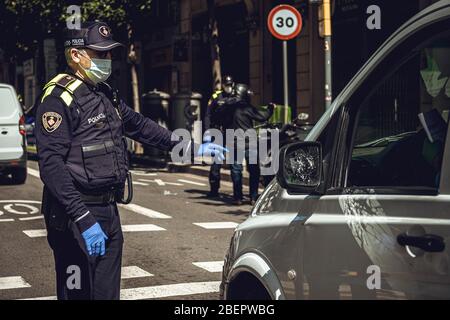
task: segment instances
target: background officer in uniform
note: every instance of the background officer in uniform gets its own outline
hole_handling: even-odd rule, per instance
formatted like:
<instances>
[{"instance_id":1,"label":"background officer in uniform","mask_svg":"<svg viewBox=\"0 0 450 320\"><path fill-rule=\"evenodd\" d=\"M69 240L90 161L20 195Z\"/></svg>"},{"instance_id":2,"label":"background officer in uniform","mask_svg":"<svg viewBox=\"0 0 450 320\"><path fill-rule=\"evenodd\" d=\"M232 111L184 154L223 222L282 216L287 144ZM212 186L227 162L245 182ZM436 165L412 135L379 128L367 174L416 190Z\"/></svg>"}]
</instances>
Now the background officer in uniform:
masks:
<instances>
[{"instance_id":1,"label":"background officer in uniform","mask_svg":"<svg viewBox=\"0 0 450 320\"><path fill-rule=\"evenodd\" d=\"M222 90L215 91L208 103L205 119L205 142L211 142L211 138L208 134L208 130L212 128L217 129L222 131L223 139L225 146L225 130L231 128L233 116L229 111L229 106L237 102L236 97L233 97L234 81L231 76L228 75L223 78L222 85ZM210 191L207 196L213 198L219 196L220 180L220 171L223 164L215 162L211 166L209 175Z\"/></svg>"},{"instance_id":2,"label":"background officer in uniform","mask_svg":"<svg viewBox=\"0 0 450 320\"><path fill-rule=\"evenodd\" d=\"M170 151L180 143L192 150L192 143L181 140L172 141L171 132L159 126L154 122L129 108L105 82L111 74L111 50L122 45L113 40L109 27L104 23L82 23L80 30L68 30L65 45L65 52L70 71L57 76L46 85L40 99L36 114L36 136L41 178L44 183L42 207L48 233L48 241L54 253L57 282L57 299L120 299L120 279L123 237L116 202L122 201L125 182L128 176L128 162L125 136L146 144ZM223 157L223 148L209 142L199 146L197 155ZM78 282L72 275L82 276Z\"/></svg>"},{"instance_id":3,"label":"background officer in uniform","mask_svg":"<svg viewBox=\"0 0 450 320\"><path fill-rule=\"evenodd\" d=\"M249 174L249 196L251 204L254 205L258 197L258 192L260 173L260 169L258 161L258 150L251 149L247 140L241 133L254 128L256 122L265 122L273 115L274 107L274 103L269 103L268 108L264 109L257 108L252 105L250 101L251 92L246 84L236 84L234 90L234 95L237 100L234 105L231 128L235 131L234 156L236 157L231 165L231 176L233 184L233 197L236 205L241 205L243 198L242 174L243 168L243 156L245 157ZM250 163L251 159L256 160L256 163ZM240 150L243 146L244 150Z\"/></svg>"}]
</instances>

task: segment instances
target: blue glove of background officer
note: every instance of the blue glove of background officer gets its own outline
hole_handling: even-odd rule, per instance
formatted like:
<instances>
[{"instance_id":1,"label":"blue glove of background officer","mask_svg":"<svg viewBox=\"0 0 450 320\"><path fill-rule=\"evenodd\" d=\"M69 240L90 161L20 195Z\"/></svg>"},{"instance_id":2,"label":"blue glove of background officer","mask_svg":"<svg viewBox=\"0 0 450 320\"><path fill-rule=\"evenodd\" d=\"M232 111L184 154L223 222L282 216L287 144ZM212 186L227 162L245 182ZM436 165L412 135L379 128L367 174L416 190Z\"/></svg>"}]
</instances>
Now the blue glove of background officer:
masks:
<instances>
[{"instance_id":1,"label":"blue glove of background officer","mask_svg":"<svg viewBox=\"0 0 450 320\"><path fill-rule=\"evenodd\" d=\"M96 223L88 229L81 234L85 242L86 248L90 256L104 256L106 249L105 250L106 244L105 242L108 238L98 223Z\"/></svg>"}]
</instances>

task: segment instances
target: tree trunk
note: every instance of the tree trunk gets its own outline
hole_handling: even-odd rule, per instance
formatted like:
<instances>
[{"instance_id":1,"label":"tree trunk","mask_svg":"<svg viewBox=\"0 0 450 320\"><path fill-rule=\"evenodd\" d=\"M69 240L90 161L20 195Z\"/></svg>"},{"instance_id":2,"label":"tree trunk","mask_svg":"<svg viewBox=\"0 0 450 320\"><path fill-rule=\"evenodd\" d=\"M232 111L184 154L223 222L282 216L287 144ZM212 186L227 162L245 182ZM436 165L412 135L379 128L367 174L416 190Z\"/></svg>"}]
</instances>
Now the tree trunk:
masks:
<instances>
[{"instance_id":1,"label":"tree trunk","mask_svg":"<svg viewBox=\"0 0 450 320\"><path fill-rule=\"evenodd\" d=\"M220 57L220 50L218 42L219 34L218 26L215 14L215 0L208 0L207 5L208 5L209 23L210 38L211 52L212 72L213 80L213 90L220 90L222 85L222 79Z\"/></svg>"},{"instance_id":2,"label":"tree trunk","mask_svg":"<svg viewBox=\"0 0 450 320\"><path fill-rule=\"evenodd\" d=\"M133 101L133 106L135 111L139 113L141 112L140 106L139 89L139 84L137 70L137 58L133 36L133 30L130 24L128 26L129 50L128 57L131 64L131 74ZM133 142L135 147L134 150L135 154L142 155L144 150L141 144L137 142Z\"/></svg>"}]
</instances>

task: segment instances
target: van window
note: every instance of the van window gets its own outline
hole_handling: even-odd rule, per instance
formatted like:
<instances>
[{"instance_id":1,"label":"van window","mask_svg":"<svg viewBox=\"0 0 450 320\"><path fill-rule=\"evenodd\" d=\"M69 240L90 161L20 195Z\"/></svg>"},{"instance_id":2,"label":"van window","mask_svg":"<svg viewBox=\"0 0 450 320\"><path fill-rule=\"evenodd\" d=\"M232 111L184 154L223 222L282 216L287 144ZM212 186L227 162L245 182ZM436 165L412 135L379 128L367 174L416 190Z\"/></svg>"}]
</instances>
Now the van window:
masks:
<instances>
[{"instance_id":1,"label":"van window","mask_svg":"<svg viewBox=\"0 0 450 320\"><path fill-rule=\"evenodd\" d=\"M1 103L0 108L0 118L6 118L12 116L16 111L17 113L17 103L15 99L16 99L10 89L6 88L0 88L0 99Z\"/></svg>"},{"instance_id":2,"label":"van window","mask_svg":"<svg viewBox=\"0 0 450 320\"><path fill-rule=\"evenodd\" d=\"M413 51L409 58L391 67L398 69L385 79L375 84L376 88L364 100L359 107L354 128L350 166L348 171L346 187L413 187L438 189L442 162L447 133L450 103L450 37L447 35Z\"/></svg>"}]
</instances>

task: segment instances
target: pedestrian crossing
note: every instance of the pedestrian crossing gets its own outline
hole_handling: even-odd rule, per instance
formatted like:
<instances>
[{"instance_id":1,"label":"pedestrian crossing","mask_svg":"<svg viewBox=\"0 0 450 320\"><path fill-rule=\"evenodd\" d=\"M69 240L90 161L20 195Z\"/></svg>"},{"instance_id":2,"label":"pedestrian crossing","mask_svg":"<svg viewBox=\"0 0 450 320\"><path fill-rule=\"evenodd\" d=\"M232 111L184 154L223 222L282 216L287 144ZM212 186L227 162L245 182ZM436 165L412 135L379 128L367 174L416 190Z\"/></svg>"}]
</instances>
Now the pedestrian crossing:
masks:
<instances>
[{"instance_id":1,"label":"pedestrian crossing","mask_svg":"<svg viewBox=\"0 0 450 320\"><path fill-rule=\"evenodd\" d=\"M170 189L170 186L190 186L207 187L204 179L196 179L186 175L179 175L169 176L164 174L149 172L132 172L138 185L142 185L134 203L126 205L118 204L123 220L122 229L124 233L133 234L128 241L133 249L124 255L124 263L128 264L122 268L121 277L122 282L121 299L125 300L156 299L204 294L208 297L218 297L220 278L223 266L223 261L202 261L201 244L199 250L193 251L201 259L183 260L179 267L185 274L188 269L189 276L169 276L165 267L160 269L164 261L155 261L148 264L140 257L136 259L134 249L139 249L141 241L146 235L155 234L158 240L167 241L171 251L173 246L171 234L174 230L178 240L180 229L189 233L205 233L208 237L227 236L238 224L222 217L212 215L208 218L203 211L196 215L183 215L181 219L165 205L160 205L155 209L138 205L139 201L146 198L142 192L151 188L151 192L157 188L164 187L164 194L177 195L178 189ZM26 297L33 300L49 300L56 299L53 287L42 284L42 279L35 279L37 273L21 272L22 268L13 269L13 274L8 274L11 270L0 272L0 299L12 299ZM17 229L16 233L31 239L42 239L32 245L37 246L45 245L45 250L50 248L43 242L47 234L42 215L31 207L26 207L27 201L5 201L5 205L1 204L1 210L6 204L13 203L1 218L7 219ZM39 178L39 171L29 168L29 175ZM202 256L206 260L212 256L209 250L207 255ZM189 243L183 243L184 247L191 251ZM175 199L175 197L163 197L164 201ZM198 244L200 237L194 237L193 241ZM224 252L220 251L215 258L220 258ZM40 207L40 202L34 201L36 208ZM53 282L53 273L47 281ZM175 261L168 259L169 266ZM54 272L50 261L50 272ZM178 265L170 272L176 272ZM9 225L0 223L1 227ZM194 201L188 199L187 204ZM194 205L191 210L196 210ZM158 257L159 251L154 256ZM183 234L182 238L187 239Z\"/></svg>"},{"instance_id":2,"label":"pedestrian crossing","mask_svg":"<svg viewBox=\"0 0 450 320\"><path fill-rule=\"evenodd\" d=\"M1 277L0 280L0 290L14 289L19 288L27 288L32 286L24 280L21 276L11 276L9 277Z\"/></svg>"},{"instance_id":3,"label":"pedestrian crossing","mask_svg":"<svg viewBox=\"0 0 450 320\"><path fill-rule=\"evenodd\" d=\"M155 224L133 224L129 225L125 224L126 225L122 225L122 231L126 233L139 232L147 232L164 231L168 230ZM235 229L239 224L232 222L207 222L205 223L192 223L195 225L200 227L204 229L212 229L216 230L223 229ZM29 229L27 230L22 230L23 233L30 238L39 238L47 236L47 229Z\"/></svg>"},{"instance_id":4,"label":"pedestrian crossing","mask_svg":"<svg viewBox=\"0 0 450 320\"><path fill-rule=\"evenodd\" d=\"M172 284L140 287L132 288L123 288L121 291L121 300L136 300L153 299L174 297L192 295L198 294L215 293L219 292L220 281L205 281L201 282L177 283ZM21 276L9 276L7 277L0 277L0 298L3 291L10 290L28 288L33 286ZM121 280L156 277L155 275L145 270L138 266L124 266L121 271ZM217 267L224 264L222 261L208 261L204 262L196 262L191 264L211 273L220 272ZM19 300L55 300L57 296L43 296L41 297L32 297Z\"/></svg>"}]
</instances>

